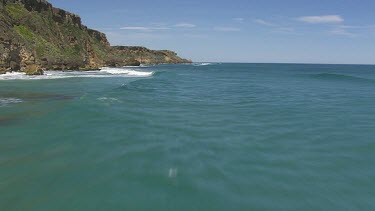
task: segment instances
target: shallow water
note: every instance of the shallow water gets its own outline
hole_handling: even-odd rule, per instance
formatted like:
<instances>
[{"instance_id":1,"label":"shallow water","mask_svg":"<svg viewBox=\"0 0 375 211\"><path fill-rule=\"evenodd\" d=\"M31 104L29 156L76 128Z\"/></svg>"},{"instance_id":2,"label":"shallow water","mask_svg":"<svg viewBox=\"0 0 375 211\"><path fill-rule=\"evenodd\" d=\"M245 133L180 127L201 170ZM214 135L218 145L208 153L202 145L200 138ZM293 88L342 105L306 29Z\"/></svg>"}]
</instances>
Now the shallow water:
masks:
<instances>
[{"instance_id":1,"label":"shallow water","mask_svg":"<svg viewBox=\"0 0 375 211\"><path fill-rule=\"evenodd\" d=\"M46 76L29 76L14 74L0 75L0 210L279 210L375 210L375 204L375 94L375 66L345 65L237 64L224 64L206 63L190 65L167 65L139 68L104 69L98 72L47 72Z\"/></svg>"}]
</instances>

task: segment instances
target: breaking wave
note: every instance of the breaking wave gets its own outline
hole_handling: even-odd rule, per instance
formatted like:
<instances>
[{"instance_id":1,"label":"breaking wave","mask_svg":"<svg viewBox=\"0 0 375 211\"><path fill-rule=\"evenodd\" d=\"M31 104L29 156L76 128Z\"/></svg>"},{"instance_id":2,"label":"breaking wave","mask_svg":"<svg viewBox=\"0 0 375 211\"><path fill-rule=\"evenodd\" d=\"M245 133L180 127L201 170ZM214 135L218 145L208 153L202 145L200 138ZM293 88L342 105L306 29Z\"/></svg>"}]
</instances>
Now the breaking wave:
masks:
<instances>
[{"instance_id":1,"label":"breaking wave","mask_svg":"<svg viewBox=\"0 0 375 211\"><path fill-rule=\"evenodd\" d=\"M195 63L192 65L197 66L204 66L213 65L213 63Z\"/></svg>"},{"instance_id":2,"label":"breaking wave","mask_svg":"<svg viewBox=\"0 0 375 211\"><path fill-rule=\"evenodd\" d=\"M155 73L153 72L138 71L134 70L125 68L113 68L105 67L98 71L73 71L69 72L59 71L45 71L44 75L33 76L29 76L24 73L20 72L12 72L0 75L0 80L42 80L53 79L76 78L98 78L121 77L150 77Z\"/></svg>"},{"instance_id":3,"label":"breaking wave","mask_svg":"<svg viewBox=\"0 0 375 211\"><path fill-rule=\"evenodd\" d=\"M146 77L151 76L155 73L153 72L149 72L137 71L129 69L117 68L113 68L103 67L100 72L103 72L115 75L122 75L133 76Z\"/></svg>"},{"instance_id":4,"label":"breaking wave","mask_svg":"<svg viewBox=\"0 0 375 211\"><path fill-rule=\"evenodd\" d=\"M0 107L4 107L9 105L10 104L14 104L20 103L24 102L20 99L16 98L0 98Z\"/></svg>"}]
</instances>

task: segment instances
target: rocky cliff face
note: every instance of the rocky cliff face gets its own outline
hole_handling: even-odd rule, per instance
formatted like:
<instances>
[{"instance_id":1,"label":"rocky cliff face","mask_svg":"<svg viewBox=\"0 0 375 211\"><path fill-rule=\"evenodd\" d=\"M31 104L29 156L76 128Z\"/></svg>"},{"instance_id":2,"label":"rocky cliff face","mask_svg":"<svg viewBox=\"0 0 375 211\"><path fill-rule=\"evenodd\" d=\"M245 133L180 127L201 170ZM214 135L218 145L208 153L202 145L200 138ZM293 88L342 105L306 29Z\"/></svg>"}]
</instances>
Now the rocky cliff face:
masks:
<instances>
[{"instance_id":1,"label":"rocky cliff face","mask_svg":"<svg viewBox=\"0 0 375 211\"><path fill-rule=\"evenodd\" d=\"M148 49L144 47L134 46L115 46L111 48L115 51L114 55L130 57L138 61L143 64L166 64L187 63L191 63L191 61L189 60L179 58L175 52L167 50L158 50L160 51L152 50Z\"/></svg>"},{"instance_id":2,"label":"rocky cliff face","mask_svg":"<svg viewBox=\"0 0 375 211\"><path fill-rule=\"evenodd\" d=\"M45 0L2 0L4 6L5 5L11 3L19 3L23 5L27 10L32 11L32 10L40 12L43 11L47 11L51 9L52 9L52 5Z\"/></svg>"},{"instance_id":3,"label":"rocky cliff face","mask_svg":"<svg viewBox=\"0 0 375 211\"><path fill-rule=\"evenodd\" d=\"M61 70L82 70L97 69L103 66L114 66L137 65L141 63L151 64L170 63L183 63L192 62L180 58L174 52L168 51L155 51L142 47L125 47L121 46L111 47L106 37L106 35L98 31L90 29L83 25L79 16L54 7L45 0L0 0L0 74L9 71L24 71L30 74L41 74L40 69Z\"/></svg>"}]
</instances>

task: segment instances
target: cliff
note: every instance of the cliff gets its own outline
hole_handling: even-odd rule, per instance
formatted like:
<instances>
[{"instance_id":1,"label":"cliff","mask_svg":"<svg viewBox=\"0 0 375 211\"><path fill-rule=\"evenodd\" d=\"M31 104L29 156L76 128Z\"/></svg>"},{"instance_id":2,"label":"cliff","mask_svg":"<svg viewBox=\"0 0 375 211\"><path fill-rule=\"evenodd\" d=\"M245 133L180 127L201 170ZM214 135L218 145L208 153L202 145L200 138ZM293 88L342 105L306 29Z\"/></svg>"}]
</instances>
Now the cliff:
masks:
<instances>
[{"instance_id":1,"label":"cliff","mask_svg":"<svg viewBox=\"0 0 375 211\"><path fill-rule=\"evenodd\" d=\"M167 50L159 50L159 51L147 49L148 48L137 46L113 46L112 48L114 52L114 56L120 56L130 57L138 61L143 64L166 64L187 63L191 63L191 61L179 58L175 52Z\"/></svg>"},{"instance_id":2,"label":"cliff","mask_svg":"<svg viewBox=\"0 0 375 211\"><path fill-rule=\"evenodd\" d=\"M105 34L95 30L88 28L82 24L81 18L77 15L68 12L58 8L54 8L50 3L45 0L0 0L0 74L9 71L23 71L29 74L42 74L42 70L84 70L97 69L103 66L118 66L146 64L177 63L188 63L192 61L179 58L175 52L165 50L161 51L152 50L142 47L110 46Z\"/></svg>"}]
</instances>

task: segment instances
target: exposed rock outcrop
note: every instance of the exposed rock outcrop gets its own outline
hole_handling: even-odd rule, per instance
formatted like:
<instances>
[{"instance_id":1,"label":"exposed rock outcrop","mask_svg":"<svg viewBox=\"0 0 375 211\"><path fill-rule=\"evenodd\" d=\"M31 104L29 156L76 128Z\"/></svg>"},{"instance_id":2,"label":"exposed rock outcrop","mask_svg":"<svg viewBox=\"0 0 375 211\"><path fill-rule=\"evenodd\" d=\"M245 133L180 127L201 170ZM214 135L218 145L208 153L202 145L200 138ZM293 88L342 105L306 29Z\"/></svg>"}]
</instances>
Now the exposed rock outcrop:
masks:
<instances>
[{"instance_id":1,"label":"exposed rock outcrop","mask_svg":"<svg viewBox=\"0 0 375 211\"><path fill-rule=\"evenodd\" d=\"M192 61L182 59L175 53L171 51L156 51L141 47L129 47L121 46L111 47L104 33L88 28L82 24L81 18L77 15L58 8L54 8L50 3L45 0L0 0L0 74L9 71L23 71L29 74L42 74L44 70L86 70L97 69L103 66L124 66L129 65L136 66L142 63L149 64L176 63L187 63Z\"/></svg>"},{"instance_id":2,"label":"exposed rock outcrop","mask_svg":"<svg viewBox=\"0 0 375 211\"><path fill-rule=\"evenodd\" d=\"M34 64L30 65L29 65L25 67L24 71L26 74L27 75L42 75L44 74L43 70L37 65Z\"/></svg>"},{"instance_id":3,"label":"exposed rock outcrop","mask_svg":"<svg viewBox=\"0 0 375 211\"><path fill-rule=\"evenodd\" d=\"M27 10L31 11L33 10L38 12L47 11L51 9L52 9L52 5L48 2L45 0L2 0L4 5L11 3L19 3L23 5Z\"/></svg>"}]
</instances>

